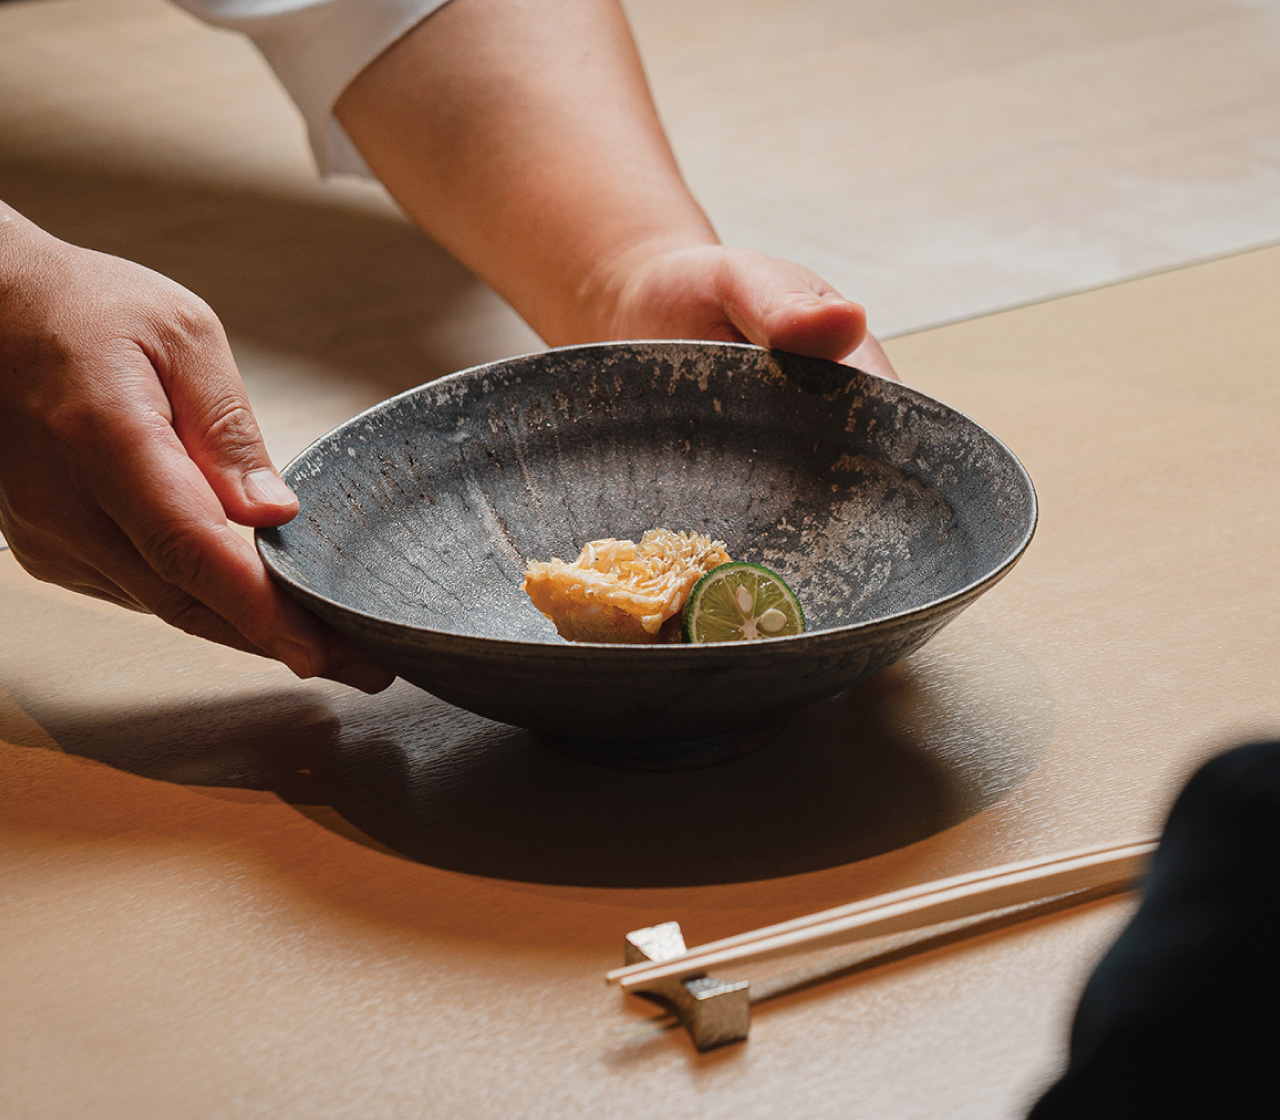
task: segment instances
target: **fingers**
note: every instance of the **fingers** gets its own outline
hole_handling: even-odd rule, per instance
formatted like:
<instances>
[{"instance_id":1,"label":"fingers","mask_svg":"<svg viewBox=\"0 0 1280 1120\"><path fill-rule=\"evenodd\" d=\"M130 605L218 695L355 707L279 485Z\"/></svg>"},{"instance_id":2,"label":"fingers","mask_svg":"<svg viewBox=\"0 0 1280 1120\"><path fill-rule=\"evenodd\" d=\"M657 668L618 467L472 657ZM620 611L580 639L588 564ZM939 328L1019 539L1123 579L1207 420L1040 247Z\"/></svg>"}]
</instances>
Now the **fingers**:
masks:
<instances>
[{"instance_id":1,"label":"fingers","mask_svg":"<svg viewBox=\"0 0 1280 1120\"><path fill-rule=\"evenodd\" d=\"M36 578L128 609L150 613L194 636L261 656L271 656L217 612L159 576L123 532L106 517L83 510L77 518L77 551L74 557L49 532L26 525L9 525L14 537L14 553L20 564ZM367 655L320 621L303 612L302 616L315 627L324 668L318 674L372 694L382 690L395 680L393 673L370 661ZM286 610L301 610L273 586L271 592L281 597Z\"/></svg>"},{"instance_id":2,"label":"fingers","mask_svg":"<svg viewBox=\"0 0 1280 1120\"><path fill-rule=\"evenodd\" d=\"M844 298L819 277L800 266L748 250L724 250L715 280L724 315L748 341L767 347L833 360L843 358L861 344L866 336L866 314L861 306Z\"/></svg>"},{"instance_id":3,"label":"fingers","mask_svg":"<svg viewBox=\"0 0 1280 1120\"><path fill-rule=\"evenodd\" d=\"M100 457L114 467L101 475L92 495L109 522L95 533L93 564L129 596L172 625L221 644L274 656L300 677L327 675L369 690L387 686L393 678L276 587L251 544L227 524L220 498L206 475L177 438L176 431L156 415L151 425L106 438ZM212 472L226 483L235 468ZM219 467L235 460L225 456ZM175 418L182 406L174 404Z\"/></svg>"},{"instance_id":4,"label":"fingers","mask_svg":"<svg viewBox=\"0 0 1280 1120\"><path fill-rule=\"evenodd\" d=\"M392 684L396 678L394 673L372 660L362 651L334 630L324 626L328 646L327 667L323 676L372 695L381 692Z\"/></svg>"},{"instance_id":5,"label":"fingers","mask_svg":"<svg viewBox=\"0 0 1280 1120\"><path fill-rule=\"evenodd\" d=\"M165 345L149 356L171 405L173 428L191 458L200 469L229 518L241 524L256 527L276 526L285 523L298 513L298 500L274 469L222 327L207 305L193 299L176 310L165 323Z\"/></svg>"},{"instance_id":6,"label":"fingers","mask_svg":"<svg viewBox=\"0 0 1280 1120\"><path fill-rule=\"evenodd\" d=\"M717 280L726 316L749 342L812 357L838 360L890 380L900 380L879 342L866 331L866 314L861 306L843 298L824 281L802 267L748 250L727 250Z\"/></svg>"},{"instance_id":7,"label":"fingers","mask_svg":"<svg viewBox=\"0 0 1280 1120\"><path fill-rule=\"evenodd\" d=\"M890 380L901 381L884 350L877 339L868 334L862 343L843 360L847 364Z\"/></svg>"},{"instance_id":8,"label":"fingers","mask_svg":"<svg viewBox=\"0 0 1280 1120\"><path fill-rule=\"evenodd\" d=\"M142 538L129 534L140 555L180 592L176 600L162 587L153 588L151 598L167 621L228 645L239 644L225 632L228 622L252 651L267 650L301 676L323 675L373 694L392 683L394 676L282 593L269 578L254 549L220 523L220 512L243 525L262 527L284 524L298 513L298 499L278 475L269 457L221 325L205 305L196 302L166 324L171 338L151 359L170 403L173 431L222 508L217 512L210 506L193 522L181 522L174 506L132 511L130 524L147 524L150 517L160 516L165 527L160 537ZM202 488L179 455L171 465L185 475L186 494L177 501L184 509L197 509L203 498Z\"/></svg>"},{"instance_id":9,"label":"fingers","mask_svg":"<svg viewBox=\"0 0 1280 1120\"><path fill-rule=\"evenodd\" d=\"M119 476L98 486L95 497L106 518L84 542L85 559L144 607L183 631L238 648L263 651L281 660L300 677L315 676L324 669L326 648L318 623L274 587L250 544L226 525L220 506L199 471L170 434L173 447L155 447L164 437L149 433L124 450L117 448L113 456ZM118 477L147 481L133 485L119 485Z\"/></svg>"},{"instance_id":10,"label":"fingers","mask_svg":"<svg viewBox=\"0 0 1280 1120\"><path fill-rule=\"evenodd\" d=\"M703 245L671 251L664 249L633 268L630 277L609 287L619 292L619 311L612 319L612 336L640 338L699 338L750 342L757 345L837 361L862 344L866 336L866 314L860 305L844 298L822 279L801 266L748 249Z\"/></svg>"},{"instance_id":11,"label":"fingers","mask_svg":"<svg viewBox=\"0 0 1280 1120\"><path fill-rule=\"evenodd\" d=\"M164 621L188 633L239 650L282 660L298 677L323 676L373 694L393 682L395 676L282 593L264 572L257 578L261 563L251 545L224 525L202 541L200 531L185 541L178 537L164 543L156 536L149 556L142 553L125 533L109 523L95 527L92 582L120 588L118 596L99 595L155 614ZM239 589L230 597L240 600L231 608L222 587L233 584ZM183 551L194 549L200 557L181 559ZM95 573L99 571L111 573L111 580Z\"/></svg>"}]
</instances>

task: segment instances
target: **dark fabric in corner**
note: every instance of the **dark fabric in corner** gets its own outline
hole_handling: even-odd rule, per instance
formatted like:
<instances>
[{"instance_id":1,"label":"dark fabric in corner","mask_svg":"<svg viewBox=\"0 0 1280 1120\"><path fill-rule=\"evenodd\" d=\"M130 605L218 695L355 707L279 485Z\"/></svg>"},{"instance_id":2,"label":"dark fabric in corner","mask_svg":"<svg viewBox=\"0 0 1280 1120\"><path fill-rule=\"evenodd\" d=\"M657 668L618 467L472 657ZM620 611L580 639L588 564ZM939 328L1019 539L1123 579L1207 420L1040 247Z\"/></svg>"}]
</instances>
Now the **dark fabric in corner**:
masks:
<instances>
[{"instance_id":1,"label":"dark fabric in corner","mask_svg":"<svg viewBox=\"0 0 1280 1120\"><path fill-rule=\"evenodd\" d=\"M1280 742L1258 742L1237 748L1208 762L1194 775L1173 806L1145 883L1140 908L1087 983L1073 1024L1068 1070L1031 1111L1030 1120L1280 1115L1280 1091L1275 1074L1280 1006Z\"/></svg>"}]
</instances>

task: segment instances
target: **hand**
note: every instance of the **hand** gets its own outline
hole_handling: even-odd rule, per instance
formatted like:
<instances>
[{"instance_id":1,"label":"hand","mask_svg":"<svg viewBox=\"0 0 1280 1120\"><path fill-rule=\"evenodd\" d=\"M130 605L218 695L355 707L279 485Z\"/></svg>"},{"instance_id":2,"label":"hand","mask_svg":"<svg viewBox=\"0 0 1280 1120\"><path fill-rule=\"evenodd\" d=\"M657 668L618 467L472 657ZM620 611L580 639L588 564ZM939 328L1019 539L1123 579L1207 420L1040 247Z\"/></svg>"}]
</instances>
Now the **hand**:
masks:
<instances>
[{"instance_id":1,"label":"hand","mask_svg":"<svg viewBox=\"0 0 1280 1120\"><path fill-rule=\"evenodd\" d=\"M253 528L280 525L298 513L297 500L272 467L221 326L207 305L172 281L128 261L64 244L0 205L0 527L20 565L41 580L135 609L149 611L186 632L236 648L279 658L298 676L326 675L372 693L394 678L276 588L250 542L230 528L227 518Z\"/></svg>"},{"instance_id":2,"label":"hand","mask_svg":"<svg viewBox=\"0 0 1280 1120\"><path fill-rule=\"evenodd\" d=\"M614 309L601 335L612 338L671 338L743 341L814 357L841 360L882 377L899 380L878 342L866 333L866 316L861 306L840 296L831 286L804 267L751 250L708 244L644 254L629 254L609 270L610 279L599 281L599 302Z\"/></svg>"}]
</instances>

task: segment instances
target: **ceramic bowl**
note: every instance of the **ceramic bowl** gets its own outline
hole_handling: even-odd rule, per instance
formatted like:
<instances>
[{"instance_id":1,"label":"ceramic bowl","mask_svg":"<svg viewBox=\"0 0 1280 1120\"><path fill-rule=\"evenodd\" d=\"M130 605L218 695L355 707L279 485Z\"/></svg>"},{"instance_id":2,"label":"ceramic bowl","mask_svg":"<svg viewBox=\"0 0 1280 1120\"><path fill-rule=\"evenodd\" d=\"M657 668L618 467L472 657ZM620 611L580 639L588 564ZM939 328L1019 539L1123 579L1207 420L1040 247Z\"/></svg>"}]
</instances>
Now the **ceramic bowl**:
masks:
<instances>
[{"instance_id":1,"label":"ceramic bowl","mask_svg":"<svg viewBox=\"0 0 1280 1120\"><path fill-rule=\"evenodd\" d=\"M729 343L635 342L562 348L470 368L391 398L338 427L299 455L283 472L301 500L301 515L284 527L258 532L258 547L267 567L292 595L409 681L454 705L576 745L602 759L678 758L685 744L761 726L794 707L835 693L905 657L1009 571L1031 539L1036 519L1035 494L1028 473L1000 441L969 418L918 391L839 364ZM532 605L520 587L526 559L575 558L584 542L601 537L633 538L658 526L705 533L725 542L733 558L759 561L783 575L805 606L807 633L759 642L649 646L568 643Z\"/></svg>"}]
</instances>

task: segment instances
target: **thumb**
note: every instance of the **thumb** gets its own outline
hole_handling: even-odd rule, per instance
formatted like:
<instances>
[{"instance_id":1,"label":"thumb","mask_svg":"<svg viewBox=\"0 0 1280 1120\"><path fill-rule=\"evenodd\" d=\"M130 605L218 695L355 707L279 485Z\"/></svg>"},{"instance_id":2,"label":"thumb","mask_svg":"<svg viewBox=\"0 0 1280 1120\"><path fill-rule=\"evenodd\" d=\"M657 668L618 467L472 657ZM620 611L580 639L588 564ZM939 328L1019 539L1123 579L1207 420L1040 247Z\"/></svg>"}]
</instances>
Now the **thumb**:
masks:
<instances>
[{"instance_id":1,"label":"thumb","mask_svg":"<svg viewBox=\"0 0 1280 1120\"><path fill-rule=\"evenodd\" d=\"M749 250L734 250L725 258L717 281L725 315L750 343L810 356L838 360L853 351L866 338L866 316L863 307L842 297L830 285L804 267Z\"/></svg>"},{"instance_id":2,"label":"thumb","mask_svg":"<svg viewBox=\"0 0 1280 1120\"><path fill-rule=\"evenodd\" d=\"M172 409L174 430L192 460L196 463L230 519L247 526L264 527L284 524L298 513L298 500L273 467L223 329L211 310L198 301L196 321L165 349L159 372Z\"/></svg>"}]
</instances>

